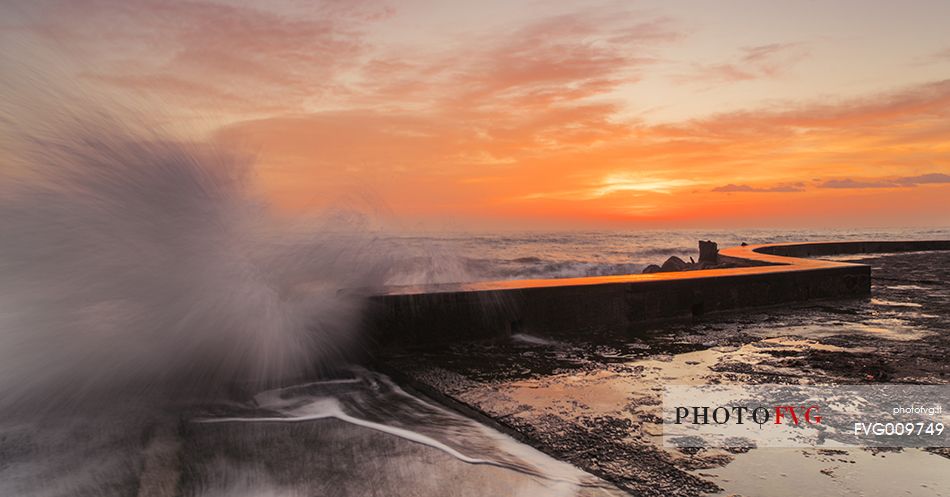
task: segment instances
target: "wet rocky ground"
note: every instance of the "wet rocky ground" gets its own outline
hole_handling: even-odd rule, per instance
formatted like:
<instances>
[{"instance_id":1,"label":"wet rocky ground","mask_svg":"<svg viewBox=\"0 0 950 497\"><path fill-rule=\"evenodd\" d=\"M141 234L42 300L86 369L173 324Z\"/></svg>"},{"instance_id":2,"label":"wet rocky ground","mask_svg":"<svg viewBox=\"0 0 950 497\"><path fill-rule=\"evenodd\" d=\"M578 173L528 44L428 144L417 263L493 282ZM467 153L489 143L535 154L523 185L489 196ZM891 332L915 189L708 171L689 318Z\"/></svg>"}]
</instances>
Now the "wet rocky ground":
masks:
<instances>
[{"instance_id":1,"label":"wet rocky ground","mask_svg":"<svg viewBox=\"0 0 950 497\"><path fill-rule=\"evenodd\" d=\"M472 414L551 455L600 476L637 495L700 495L704 494L783 495L943 495L950 493L950 460L946 450L909 449L888 451L855 449L837 451L767 448L735 450L662 448L660 416L661 391L665 384L768 383L797 384L950 383L950 252L933 252L837 258L872 265L872 296L867 299L814 302L708 316L689 321L661 323L649 330L618 330L608 333L547 335L541 329L493 341L463 343L436 348L387 351L380 360L381 366L405 383Z\"/></svg>"}]
</instances>

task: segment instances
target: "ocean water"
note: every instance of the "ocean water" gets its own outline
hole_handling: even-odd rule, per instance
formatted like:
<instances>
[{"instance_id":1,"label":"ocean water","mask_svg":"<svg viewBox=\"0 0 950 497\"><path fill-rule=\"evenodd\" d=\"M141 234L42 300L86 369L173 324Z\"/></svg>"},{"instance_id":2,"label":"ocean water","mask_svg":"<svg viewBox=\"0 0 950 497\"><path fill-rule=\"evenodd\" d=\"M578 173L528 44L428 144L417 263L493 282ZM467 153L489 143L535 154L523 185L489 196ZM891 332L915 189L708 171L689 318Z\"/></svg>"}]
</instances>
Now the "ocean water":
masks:
<instances>
[{"instance_id":1,"label":"ocean water","mask_svg":"<svg viewBox=\"0 0 950 497\"><path fill-rule=\"evenodd\" d=\"M478 233L437 233L386 235L385 239L398 248L399 257L394 259L387 284L451 283L491 280L562 278L639 273L649 264L662 264L669 256L677 256L688 261L690 257L698 258L698 240L713 240L723 249L745 243L751 244L832 240L914 240L950 238L950 228L881 228L877 229L775 230L759 229L731 230L644 230Z\"/></svg>"}]
</instances>

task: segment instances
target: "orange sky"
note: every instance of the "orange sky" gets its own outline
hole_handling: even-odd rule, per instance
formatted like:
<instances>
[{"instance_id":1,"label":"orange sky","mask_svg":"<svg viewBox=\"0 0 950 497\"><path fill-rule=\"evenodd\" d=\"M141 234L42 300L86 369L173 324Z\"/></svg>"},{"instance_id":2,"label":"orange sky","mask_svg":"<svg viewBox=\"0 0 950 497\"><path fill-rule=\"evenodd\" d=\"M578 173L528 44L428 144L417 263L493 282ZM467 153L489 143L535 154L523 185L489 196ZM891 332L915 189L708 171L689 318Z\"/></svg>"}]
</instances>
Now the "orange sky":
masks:
<instances>
[{"instance_id":1,"label":"orange sky","mask_svg":"<svg viewBox=\"0 0 950 497\"><path fill-rule=\"evenodd\" d=\"M715 227L948 226L950 205L950 42L943 24L950 16L948 2L921 2L910 9L891 2L837 2L833 7L791 2L559 2L384 2L373 0L323 2L97 1L45 1L4 12L3 40L26 37L57 52L67 71L111 94L143 95L161 103L173 126L228 148L242 149L258 157L257 182L276 206L288 211L308 210L360 198L412 226L440 228Z\"/></svg>"}]
</instances>

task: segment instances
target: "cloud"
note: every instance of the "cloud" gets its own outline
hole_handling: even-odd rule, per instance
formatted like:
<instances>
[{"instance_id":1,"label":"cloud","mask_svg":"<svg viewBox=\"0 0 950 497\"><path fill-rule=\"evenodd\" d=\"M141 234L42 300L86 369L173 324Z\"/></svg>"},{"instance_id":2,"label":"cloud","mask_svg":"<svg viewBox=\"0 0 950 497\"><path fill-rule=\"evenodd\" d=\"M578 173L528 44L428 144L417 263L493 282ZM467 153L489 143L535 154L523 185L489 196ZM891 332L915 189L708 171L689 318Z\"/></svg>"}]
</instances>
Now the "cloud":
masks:
<instances>
[{"instance_id":1,"label":"cloud","mask_svg":"<svg viewBox=\"0 0 950 497\"><path fill-rule=\"evenodd\" d=\"M467 78L482 90L496 94L512 90L530 92L538 86L586 81L617 73L622 69L637 62L637 55L624 50L639 40L629 39L623 43L612 41L615 37L602 32L603 28L590 19L583 16L559 16L538 21L502 38L487 50L481 53L477 53L472 65L467 68ZM591 38L600 38L600 43L593 43Z\"/></svg>"},{"instance_id":2,"label":"cloud","mask_svg":"<svg viewBox=\"0 0 950 497\"><path fill-rule=\"evenodd\" d=\"M900 90L831 103L811 102L780 104L753 110L718 114L698 119L655 127L656 131L671 137L682 136L728 137L779 136L798 139L814 137L802 133L808 131L820 131L830 138L854 137L867 141L876 138L891 139L900 142L942 139L950 129L946 121L950 114L950 79L906 87ZM908 123L907 130L898 125ZM932 137L927 131L933 130Z\"/></svg>"},{"instance_id":3,"label":"cloud","mask_svg":"<svg viewBox=\"0 0 950 497\"><path fill-rule=\"evenodd\" d=\"M937 184L950 183L950 175L941 173L931 173L922 175L898 178L894 182L907 185L930 184Z\"/></svg>"},{"instance_id":4,"label":"cloud","mask_svg":"<svg viewBox=\"0 0 950 497\"><path fill-rule=\"evenodd\" d=\"M800 192L804 191L803 183L795 183L793 184L783 184L770 187L755 187L744 184L729 184L714 188L710 191L715 192L735 193L742 192L768 192L785 193Z\"/></svg>"},{"instance_id":5,"label":"cloud","mask_svg":"<svg viewBox=\"0 0 950 497\"><path fill-rule=\"evenodd\" d=\"M631 130L628 124L614 117L623 110L624 102L606 98L620 86L637 80L640 73L656 61L651 55L652 48L681 37L674 23L667 18L622 14L579 12L572 15L541 16L515 29L492 29L478 37L479 42L447 47L429 45L419 52L380 50L360 70L350 104L366 108L385 106L389 112L402 112L428 116L453 128L464 128L469 137L465 143L480 143L493 156L505 162L524 151L562 151L569 148L626 139Z\"/></svg>"},{"instance_id":6,"label":"cloud","mask_svg":"<svg viewBox=\"0 0 950 497\"><path fill-rule=\"evenodd\" d=\"M808 56L808 51L801 43L774 43L741 48L739 54L730 61L711 64L695 64L689 73L674 76L673 80L678 83L691 83L704 84L728 82L736 82L775 77L782 75L793 65Z\"/></svg>"},{"instance_id":7,"label":"cloud","mask_svg":"<svg viewBox=\"0 0 950 497\"><path fill-rule=\"evenodd\" d=\"M941 50L933 54L932 58L938 60L950 60L950 48L946 48L946 49Z\"/></svg>"},{"instance_id":8,"label":"cloud","mask_svg":"<svg viewBox=\"0 0 950 497\"><path fill-rule=\"evenodd\" d=\"M405 50L380 52L362 70L361 90L366 97L382 102L424 100L460 108L464 113L517 108L535 111L555 105L563 106L598 96L607 95L621 85L636 81L644 69L657 61L649 49L681 37L672 20L660 17L644 17L627 13L605 14L579 12L571 15L543 16L514 29L494 30L480 34L478 43L447 47L442 50L427 46L420 52L407 54Z\"/></svg>"},{"instance_id":9,"label":"cloud","mask_svg":"<svg viewBox=\"0 0 950 497\"><path fill-rule=\"evenodd\" d=\"M686 179L654 178L628 174L610 174L602 180L599 186L587 192L588 195L595 197L601 197L619 192L648 192L666 194L670 194L672 190L692 185L696 183L695 181Z\"/></svg>"},{"instance_id":10,"label":"cloud","mask_svg":"<svg viewBox=\"0 0 950 497\"><path fill-rule=\"evenodd\" d=\"M835 180L828 180L823 182L818 185L819 188L840 189L856 189L879 188L891 188L901 186L891 181L860 180L846 179L837 179Z\"/></svg>"},{"instance_id":11,"label":"cloud","mask_svg":"<svg viewBox=\"0 0 950 497\"><path fill-rule=\"evenodd\" d=\"M366 48L362 37L365 26L383 19L389 11L384 4L373 2L317 2L292 10L260 5L252 6L204 1L167 2L159 0L95 0L88 2L40 1L26 28L83 61L84 76L122 88L142 90L174 97L178 103L215 109L242 107L251 109L260 102L281 103L287 108L298 108L303 101L338 91L338 75L355 65Z\"/></svg>"},{"instance_id":12,"label":"cloud","mask_svg":"<svg viewBox=\"0 0 950 497\"><path fill-rule=\"evenodd\" d=\"M455 43L421 43L408 36L388 44L386 37L368 36L394 13L384 2L373 0L346 2L329 1L280 4L229 4L205 1L167 2L156 0L97 0L90 6L64 0L45 1L41 18L30 27L35 32L77 52L71 59L83 61L82 77L116 88L155 95L185 112L212 113L226 122L292 114L305 116L327 107L371 115L373 110L415 116L449 125L450 134L463 127L467 142L480 142L502 164L517 150L545 148L551 150L614 140L629 134L629 127L615 118L625 106L622 101L607 98L622 85L636 81L644 70L657 61L652 48L675 41L683 35L671 19L623 11L585 10L570 15L536 16L513 27L493 25ZM482 150L464 151L460 155L485 156Z\"/></svg>"},{"instance_id":13,"label":"cloud","mask_svg":"<svg viewBox=\"0 0 950 497\"><path fill-rule=\"evenodd\" d=\"M865 179L861 180L845 179L837 179L825 181L819 184L819 188L846 189L891 188L902 187L910 187L925 184L950 184L950 175L939 173L932 173L922 175L892 178L890 179Z\"/></svg>"}]
</instances>

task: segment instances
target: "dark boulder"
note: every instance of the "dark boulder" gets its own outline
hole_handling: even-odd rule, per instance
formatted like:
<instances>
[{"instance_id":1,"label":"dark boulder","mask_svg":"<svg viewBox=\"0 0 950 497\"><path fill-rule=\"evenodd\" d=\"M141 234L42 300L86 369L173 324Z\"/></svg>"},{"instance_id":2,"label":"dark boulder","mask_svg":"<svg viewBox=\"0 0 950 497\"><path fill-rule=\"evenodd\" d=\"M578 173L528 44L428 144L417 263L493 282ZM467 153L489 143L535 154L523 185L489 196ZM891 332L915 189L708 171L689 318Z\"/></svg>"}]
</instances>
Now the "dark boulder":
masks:
<instances>
[{"instance_id":1,"label":"dark boulder","mask_svg":"<svg viewBox=\"0 0 950 497\"><path fill-rule=\"evenodd\" d=\"M642 270L643 275L644 274L649 274L654 273L661 272L661 267L655 264L650 264Z\"/></svg>"},{"instance_id":2,"label":"dark boulder","mask_svg":"<svg viewBox=\"0 0 950 497\"><path fill-rule=\"evenodd\" d=\"M709 241L699 241L699 249L700 253L699 258L700 263L709 263L707 264L715 265L719 263L718 246L715 242Z\"/></svg>"},{"instance_id":3,"label":"dark boulder","mask_svg":"<svg viewBox=\"0 0 950 497\"><path fill-rule=\"evenodd\" d=\"M661 269L664 272L679 271L684 271L687 267L687 263L683 261L683 260L676 256L671 256L662 264Z\"/></svg>"}]
</instances>

